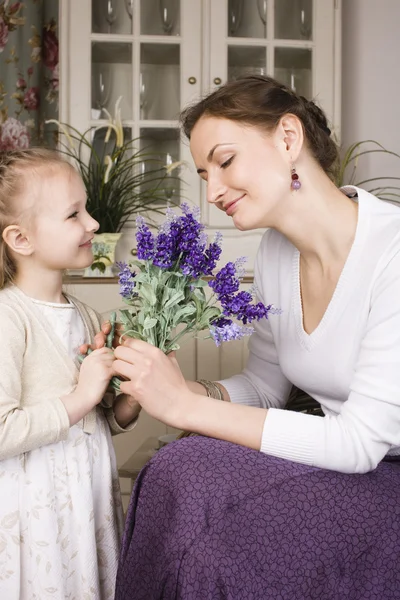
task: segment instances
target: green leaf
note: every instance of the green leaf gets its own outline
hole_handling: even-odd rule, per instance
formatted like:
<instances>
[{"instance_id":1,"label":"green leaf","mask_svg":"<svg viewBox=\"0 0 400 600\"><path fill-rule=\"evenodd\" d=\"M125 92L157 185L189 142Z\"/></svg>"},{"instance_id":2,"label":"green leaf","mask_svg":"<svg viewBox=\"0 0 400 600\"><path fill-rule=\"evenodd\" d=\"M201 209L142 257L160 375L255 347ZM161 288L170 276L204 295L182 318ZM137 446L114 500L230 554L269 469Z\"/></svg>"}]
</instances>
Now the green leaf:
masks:
<instances>
[{"instance_id":1,"label":"green leaf","mask_svg":"<svg viewBox=\"0 0 400 600\"><path fill-rule=\"evenodd\" d=\"M200 319L200 329L208 328L213 320L221 315L221 311L219 308L215 307L208 307L201 316Z\"/></svg>"},{"instance_id":2,"label":"green leaf","mask_svg":"<svg viewBox=\"0 0 400 600\"><path fill-rule=\"evenodd\" d=\"M175 293L174 294L167 302L164 306L164 309L166 309L177 304L184 299L185 296L183 292L181 291L179 291Z\"/></svg>"},{"instance_id":3,"label":"green leaf","mask_svg":"<svg viewBox=\"0 0 400 600\"><path fill-rule=\"evenodd\" d=\"M144 321L143 328L144 330L148 330L154 328L158 321L156 318L146 317L146 319Z\"/></svg>"},{"instance_id":4,"label":"green leaf","mask_svg":"<svg viewBox=\"0 0 400 600\"><path fill-rule=\"evenodd\" d=\"M151 307L155 306L157 302L157 298L153 288L151 284L147 283L143 283L139 288L138 286L138 292L139 296L143 298Z\"/></svg>"},{"instance_id":5,"label":"green leaf","mask_svg":"<svg viewBox=\"0 0 400 600\"><path fill-rule=\"evenodd\" d=\"M190 284L192 288L201 288L206 287L208 286L208 282L202 279L199 279L195 281L190 283Z\"/></svg>"},{"instance_id":6,"label":"green leaf","mask_svg":"<svg viewBox=\"0 0 400 600\"><path fill-rule=\"evenodd\" d=\"M142 273L138 273L135 277L135 283L136 287L139 283L148 283L149 281L149 277L148 273L144 272L140 272Z\"/></svg>"},{"instance_id":7,"label":"green leaf","mask_svg":"<svg viewBox=\"0 0 400 600\"><path fill-rule=\"evenodd\" d=\"M187 317L196 313L196 308L197 307L192 304L183 307L176 311L173 317L173 319L172 324L175 328L178 324L187 322Z\"/></svg>"}]
</instances>

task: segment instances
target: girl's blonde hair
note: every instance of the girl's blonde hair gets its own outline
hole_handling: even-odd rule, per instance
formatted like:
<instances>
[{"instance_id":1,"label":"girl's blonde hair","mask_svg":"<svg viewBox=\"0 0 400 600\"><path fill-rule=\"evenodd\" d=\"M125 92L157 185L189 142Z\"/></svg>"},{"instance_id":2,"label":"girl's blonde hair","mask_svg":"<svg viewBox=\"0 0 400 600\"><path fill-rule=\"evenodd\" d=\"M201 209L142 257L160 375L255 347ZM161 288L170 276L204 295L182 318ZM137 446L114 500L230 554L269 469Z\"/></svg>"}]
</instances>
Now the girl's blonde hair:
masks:
<instances>
[{"instance_id":1,"label":"girl's blonde hair","mask_svg":"<svg viewBox=\"0 0 400 600\"><path fill-rule=\"evenodd\" d=\"M16 263L7 245L3 239L3 232L9 225L19 225L23 220L24 211L26 211L26 204L23 200L28 193L28 186L35 179L39 180L52 175L61 169L73 169L73 167L55 151L42 148L31 148L24 150L16 150L0 152L0 289L4 288L8 283L12 282L16 274Z\"/></svg>"}]
</instances>

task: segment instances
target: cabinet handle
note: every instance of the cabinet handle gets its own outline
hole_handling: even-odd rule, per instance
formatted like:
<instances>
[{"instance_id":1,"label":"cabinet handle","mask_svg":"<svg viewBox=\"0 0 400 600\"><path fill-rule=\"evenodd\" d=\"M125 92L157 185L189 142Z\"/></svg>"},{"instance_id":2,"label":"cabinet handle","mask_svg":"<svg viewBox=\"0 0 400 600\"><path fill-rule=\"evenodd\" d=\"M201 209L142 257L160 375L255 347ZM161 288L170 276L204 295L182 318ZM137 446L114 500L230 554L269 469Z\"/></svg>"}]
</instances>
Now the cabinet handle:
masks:
<instances>
[{"instance_id":1,"label":"cabinet handle","mask_svg":"<svg viewBox=\"0 0 400 600\"><path fill-rule=\"evenodd\" d=\"M221 78L217 77L215 77L213 81L215 85L220 85L222 82Z\"/></svg>"},{"instance_id":2,"label":"cabinet handle","mask_svg":"<svg viewBox=\"0 0 400 600\"><path fill-rule=\"evenodd\" d=\"M193 85L196 84L197 80L196 77L192 77L194 76L188 78L188 80L189 84Z\"/></svg>"}]
</instances>

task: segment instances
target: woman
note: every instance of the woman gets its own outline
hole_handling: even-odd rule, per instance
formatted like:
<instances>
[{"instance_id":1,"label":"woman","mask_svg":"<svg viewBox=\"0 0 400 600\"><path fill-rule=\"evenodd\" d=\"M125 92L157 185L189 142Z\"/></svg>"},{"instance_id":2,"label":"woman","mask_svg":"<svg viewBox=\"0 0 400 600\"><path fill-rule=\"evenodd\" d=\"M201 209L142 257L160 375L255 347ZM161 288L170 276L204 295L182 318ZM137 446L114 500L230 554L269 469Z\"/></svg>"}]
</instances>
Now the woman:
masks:
<instances>
[{"instance_id":1,"label":"woman","mask_svg":"<svg viewBox=\"0 0 400 600\"><path fill-rule=\"evenodd\" d=\"M270 78L254 76L226 84L183 113L182 122L199 175L207 183L207 201L224 211L240 231L267 227L256 260L255 279L260 299L279 307L282 312L256 324L250 343L249 364L241 374L217 383L185 382L174 359L138 340L129 340L115 350L115 370L128 380L120 389L136 398L147 412L168 424L206 436L184 439L166 448L144 468L137 482L128 515L117 581L117 599L308 599L400 599L400 377L400 208L353 187L337 190L331 178L337 163L337 151L321 109ZM293 383L319 401L325 418L283 410Z\"/></svg>"}]
</instances>

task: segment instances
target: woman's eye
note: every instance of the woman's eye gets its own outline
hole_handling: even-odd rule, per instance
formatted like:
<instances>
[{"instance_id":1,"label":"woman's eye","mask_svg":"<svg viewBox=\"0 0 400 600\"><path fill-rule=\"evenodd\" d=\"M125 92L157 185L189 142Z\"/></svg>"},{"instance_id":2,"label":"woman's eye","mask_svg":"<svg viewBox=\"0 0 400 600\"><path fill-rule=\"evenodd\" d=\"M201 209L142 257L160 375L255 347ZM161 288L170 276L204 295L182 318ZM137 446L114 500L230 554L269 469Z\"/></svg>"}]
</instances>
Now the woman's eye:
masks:
<instances>
[{"instance_id":1,"label":"woman's eye","mask_svg":"<svg viewBox=\"0 0 400 600\"><path fill-rule=\"evenodd\" d=\"M75 212L71 214L68 218L69 219L77 217L78 213L78 211L75 211Z\"/></svg>"},{"instance_id":2,"label":"woman's eye","mask_svg":"<svg viewBox=\"0 0 400 600\"><path fill-rule=\"evenodd\" d=\"M233 156L228 159L228 160L221 164L221 168L225 169L226 168L231 164L234 158L234 156Z\"/></svg>"}]
</instances>

